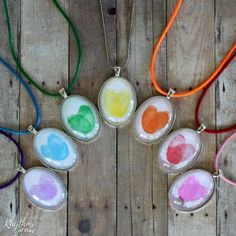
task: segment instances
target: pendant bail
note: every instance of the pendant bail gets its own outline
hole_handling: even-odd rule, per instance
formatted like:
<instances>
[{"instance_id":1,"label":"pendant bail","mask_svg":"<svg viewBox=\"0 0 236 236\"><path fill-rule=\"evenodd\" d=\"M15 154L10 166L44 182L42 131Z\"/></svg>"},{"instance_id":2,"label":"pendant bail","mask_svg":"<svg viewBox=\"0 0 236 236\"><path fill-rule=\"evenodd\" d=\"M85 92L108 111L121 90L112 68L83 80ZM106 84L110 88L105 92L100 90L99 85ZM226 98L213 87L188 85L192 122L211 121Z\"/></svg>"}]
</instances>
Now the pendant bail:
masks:
<instances>
[{"instance_id":1,"label":"pendant bail","mask_svg":"<svg viewBox=\"0 0 236 236\"><path fill-rule=\"evenodd\" d=\"M168 100L169 99L177 92L173 89L169 89L167 96Z\"/></svg>"},{"instance_id":2,"label":"pendant bail","mask_svg":"<svg viewBox=\"0 0 236 236\"><path fill-rule=\"evenodd\" d=\"M202 122L201 124L197 130L198 135L199 134L203 132L206 128L206 127Z\"/></svg>"},{"instance_id":3,"label":"pendant bail","mask_svg":"<svg viewBox=\"0 0 236 236\"><path fill-rule=\"evenodd\" d=\"M17 170L18 171L24 174L26 173L26 171L22 165L20 164L19 163Z\"/></svg>"},{"instance_id":4,"label":"pendant bail","mask_svg":"<svg viewBox=\"0 0 236 236\"><path fill-rule=\"evenodd\" d=\"M217 178L223 175L223 173L221 169L219 169L213 174L213 178Z\"/></svg>"},{"instance_id":5,"label":"pendant bail","mask_svg":"<svg viewBox=\"0 0 236 236\"><path fill-rule=\"evenodd\" d=\"M115 74L116 77L119 77L120 75L121 67L116 66L114 67L113 67Z\"/></svg>"},{"instance_id":6,"label":"pendant bail","mask_svg":"<svg viewBox=\"0 0 236 236\"><path fill-rule=\"evenodd\" d=\"M59 91L59 92L64 99L66 99L68 96L64 88L61 88Z\"/></svg>"},{"instance_id":7,"label":"pendant bail","mask_svg":"<svg viewBox=\"0 0 236 236\"><path fill-rule=\"evenodd\" d=\"M31 133L36 135L38 132L31 124L28 128L28 131Z\"/></svg>"}]
</instances>

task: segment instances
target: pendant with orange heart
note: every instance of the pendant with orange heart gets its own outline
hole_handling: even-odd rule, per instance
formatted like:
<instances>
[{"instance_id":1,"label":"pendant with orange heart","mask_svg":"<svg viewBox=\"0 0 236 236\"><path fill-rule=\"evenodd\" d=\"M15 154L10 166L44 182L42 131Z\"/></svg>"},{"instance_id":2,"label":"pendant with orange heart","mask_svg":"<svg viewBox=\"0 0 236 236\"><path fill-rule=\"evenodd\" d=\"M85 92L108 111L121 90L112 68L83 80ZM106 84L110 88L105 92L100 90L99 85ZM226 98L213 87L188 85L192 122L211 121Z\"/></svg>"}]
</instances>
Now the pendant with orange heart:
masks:
<instances>
[{"instance_id":1,"label":"pendant with orange heart","mask_svg":"<svg viewBox=\"0 0 236 236\"><path fill-rule=\"evenodd\" d=\"M133 125L133 130L135 135L140 142L147 144L153 143L163 138L172 128L174 124L176 117L176 112L173 104L170 99L162 96L156 96L148 99L141 104L135 115Z\"/></svg>"},{"instance_id":2,"label":"pendant with orange heart","mask_svg":"<svg viewBox=\"0 0 236 236\"><path fill-rule=\"evenodd\" d=\"M144 112L142 118L142 125L145 132L152 134L156 132L161 129L167 125L169 120L169 116L168 112L165 111L163 112L158 111L155 106L151 105L147 107L147 108Z\"/></svg>"}]
</instances>

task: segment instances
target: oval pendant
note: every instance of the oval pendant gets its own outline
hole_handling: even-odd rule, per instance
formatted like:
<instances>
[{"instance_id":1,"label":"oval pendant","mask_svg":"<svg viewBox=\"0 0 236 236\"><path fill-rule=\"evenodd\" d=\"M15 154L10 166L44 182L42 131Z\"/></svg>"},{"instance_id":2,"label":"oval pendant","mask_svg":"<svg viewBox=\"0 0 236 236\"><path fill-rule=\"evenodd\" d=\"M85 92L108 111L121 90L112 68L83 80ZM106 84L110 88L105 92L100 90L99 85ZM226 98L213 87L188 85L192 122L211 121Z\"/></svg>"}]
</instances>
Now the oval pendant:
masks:
<instances>
[{"instance_id":1,"label":"oval pendant","mask_svg":"<svg viewBox=\"0 0 236 236\"><path fill-rule=\"evenodd\" d=\"M176 112L173 104L169 98L161 96L156 96L148 99L143 103L141 105L137 111L134 118L133 125L133 130L135 135L139 141L143 143L150 144L158 141L164 137L172 128L174 124L176 117Z\"/></svg>"},{"instance_id":2,"label":"oval pendant","mask_svg":"<svg viewBox=\"0 0 236 236\"><path fill-rule=\"evenodd\" d=\"M75 139L79 141L88 142L94 140L99 134L101 127L101 120L97 109L93 103L85 97L74 95L75 96L70 96L63 100L60 109L60 115L63 126L68 133Z\"/></svg>"},{"instance_id":3,"label":"oval pendant","mask_svg":"<svg viewBox=\"0 0 236 236\"><path fill-rule=\"evenodd\" d=\"M122 77L118 76L114 76L107 80L100 89L98 101L100 113L105 122L112 127L120 127L124 126L128 124L132 118L136 109L137 104L137 100L135 91L131 83Z\"/></svg>"},{"instance_id":4,"label":"oval pendant","mask_svg":"<svg viewBox=\"0 0 236 236\"><path fill-rule=\"evenodd\" d=\"M168 197L170 206L174 209L178 211L187 212L196 210L205 205L210 199L214 193L215 185L214 179L212 175L208 172L204 170L198 169L188 171L183 174L178 176L173 182L169 190Z\"/></svg>"},{"instance_id":5,"label":"oval pendant","mask_svg":"<svg viewBox=\"0 0 236 236\"><path fill-rule=\"evenodd\" d=\"M23 177L22 182L23 190L28 199L35 205L40 208L46 210L57 210L61 208L66 204L67 198L67 191L64 183L61 177L54 172L46 168L42 167L35 167L26 171Z\"/></svg>"},{"instance_id":6,"label":"oval pendant","mask_svg":"<svg viewBox=\"0 0 236 236\"><path fill-rule=\"evenodd\" d=\"M174 173L181 172L188 169L194 165L198 160L200 156L203 146L203 142L200 134L199 134L194 130L186 128L182 128L184 129L179 129L171 133L167 137L159 147L158 156L159 165L164 172L170 173Z\"/></svg>"},{"instance_id":7,"label":"oval pendant","mask_svg":"<svg viewBox=\"0 0 236 236\"><path fill-rule=\"evenodd\" d=\"M79 157L77 146L73 140L66 134L60 130L55 128L44 128L37 132L34 138L33 143L33 148L39 159L44 165L52 169L64 171L69 170L75 166Z\"/></svg>"}]
</instances>

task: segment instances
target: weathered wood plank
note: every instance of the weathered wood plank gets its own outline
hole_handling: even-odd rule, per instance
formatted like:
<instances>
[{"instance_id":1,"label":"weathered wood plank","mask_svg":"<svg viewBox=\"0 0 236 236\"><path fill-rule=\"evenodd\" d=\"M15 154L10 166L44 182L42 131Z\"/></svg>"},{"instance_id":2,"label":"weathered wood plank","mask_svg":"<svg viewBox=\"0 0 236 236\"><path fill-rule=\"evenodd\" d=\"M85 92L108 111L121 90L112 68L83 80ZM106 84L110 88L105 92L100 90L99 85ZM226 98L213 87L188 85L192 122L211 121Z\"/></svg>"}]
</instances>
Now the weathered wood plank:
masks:
<instances>
[{"instance_id":1,"label":"weathered wood plank","mask_svg":"<svg viewBox=\"0 0 236 236\"><path fill-rule=\"evenodd\" d=\"M78 144L81 151L81 159L78 167L70 174L69 178L70 184L68 224L68 233L70 236L75 235L94 235L99 236L110 235L108 236L116 235L116 130L110 128L104 124L102 130L102 134L94 143L88 144ZM76 23L81 38L81 42L83 50L83 62L78 85L72 94L79 94L87 97L96 104L99 90L102 84L113 72L107 65L105 50L102 24L100 12L99 1L91 1L83 0L79 1L73 0L70 3L70 13ZM114 0L103 1L104 15L107 28L110 56L114 59L116 47L115 15L109 15L108 12L113 13L109 10L116 4ZM75 52L75 46L71 35L70 60L70 75L72 76L74 72L74 66L76 57Z\"/></svg>"},{"instance_id":2,"label":"weathered wood plank","mask_svg":"<svg viewBox=\"0 0 236 236\"><path fill-rule=\"evenodd\" d=\"M54 91L66 86L68 81L68 26L63 17L58 12L52 2L47 0L23 0L21 6L21 57L22 63L26 69L33 77L37 82ZM66 207L55 213L43 211L35 207L27 201L23 193L21 191L20 208L21 219L27 214L34 224L35 235L66 235L67 225L67 211ZM59 117L59 105L62 98L51 98L42 94L34 89L35 93L39 99L40 103L42 118L41 127L56 127L61 128ZM21 108L20 119L21 127L31 124L32 116L28 114L33 109L31 102L23 90L21 90L21 95L20 104ZM26 155L26 164L27 168L40 165L32 149L32 145L33 135L21 137L21 143ZM64 8L68 8L68 1L62 0L60 2ZM59 174L63 176L66 182L66 175Z\"/></svg>"},{"instance_id":3,"label":"weathered wood plank","mask_svg":"<svg viewBox=\"0 0 236 236\"><path fill-rule=\"evenodd\" d=\"M18 101L19 97L19 84L8 71L0 64L0 92L1 98L0 115L0 122L1 126L13 128L17 130L19 126L19 105ZM5 226L6 220L14 218L16 222L18 218L19 208L19 203L18 184L16 183L8 188L0 191L0 235L4 236L13 235L18 235L18 233L14 232L12 228L8 230ZM0 164L0 183L4 182L9 179L13 177L13 175L16 171L18 163L18 157L17 152L15 146L6 139L0 136ZM10 13L12 17L12 22L14 26L13 30L13 34L15 39L15 46L18 47L19 41L17 36L20 32L20 1L15 2L11 0L8 2L9 8ZM7 39L7 32L5 19L3 13L0 16L0 27L1 31L0 38L0 55L14 66L11 59L8 46ZM3 1L1 1L0 6L1 10L3 7Z\"/></svg>"},{"instance_id":4,"label":"weathered wood plank","mask_svg":"<svg viewBox=\"0 0 236 236\"><path fill-rule=\"evenodd\" d=\"M171 30L168 36L167 45L167 78L169 87L176 88L178 91L191 89L207 78L214 69L214 50L215 46L214 41L214 0L207 1L200 0L198 1L184 1L181 8L176 21ZM216 235L216 228L215 224L216 216L215 198L213 198L207 207L198 212L186 214L177 213L169 207L169 211L168 234L172 236L175 235L181 236L182 235ZM177 110L177 117L176 128L184 127L195 128L194 121L194 112L197 96L180 99L173 99ZM210 170L212 166L211 163L215 150L215 136L203 135L205 148L200 161L195 167L199 167ZM201 110L207 117L211 117L213 126L215 122L215 102L214 91L211 91L205 99L205 105ZM168 0L168 19L176 3L175 0ZM169 176L169 184L173 182L173 177Z\"/></svg>"},{"instance_id":5,"label":"weathered wood plank","mask_svg":"<svg viewBox=\"0 0 236 236\"><path fill-rule=\"evenodd\" d=\"M155 152L156 144L154 147L141 144L134 138L132 131L132 122L128 127L118 130L118 190L118 210L117 223L118 235L155 235L154 230L159 219L156 218L154 223L154 212L153 203L157 201L153 199L153 194L156 198L156 193L153 193L153 186L157 183L153 180L160 182L153 173L158 169L152 165L156 162ZM135 88L138 95L138 104L141 104L144 100L152 95L152 89L149 74L149 68L150 60L153 44L152 11L152 1L147 1L135 0L135 8L133 26L131 37L130 61L126 69L125 68L121 75L130 80ZM118 62L122 63L127 55L127 50L130 22L130 16L127 9L131 9L132 1L117 1L118 39L117 45L118 58ZM161 233L163 229L159 229Z\"/></svg>"},{"instance_id":6,"label":"weathered wood plank","mask_svg":"<svg viewBox=\"0 0 236 236\"><path fill-rule=\"evenodd\" d=\"M207 207L196 213L182 214L176 212L168 207L167 196L168 185L172 182L173 176L168 177L160 171L156 159L157 145L147 146L137 143L132 134L132 123L128 127L117 131L104 125L101 137L93 144L77 144L81 151L80 165L67 176L63 174L64 180L68 183L69 195L68 207L54 214L42 211L29 204L21 190L19 203L17 184L5 191L0 191L0 234L4 236L17 234L4 228L6 219L15 216L19 219L27 215L35 224L35 235L123 235L127 236L132 235L179 235L234 235L235 189L222 182L218 184L217 204L217 216L215 195ZM164 42L156 64L158 79L163 86L177 88L177 90L190 89L208 77L235 41L235 16L234 12L235 0L184 1L174 26L168 35L167 46ZM10 0L9 3L16 45L20 43L19 38L21 29L21 46L22 63L38 82L49 88L57 90L68 83L74 72L76 57L75 43L72 34L68 38L68 26L49 0L28 0L16 1ZM169 16L177 0L136 0L136 4L130 62L122 75L132 81L138 95L139 105L147 98L156 93L150 84L149 65L153 44L162 31ZM101 19L98 1L61 0L64 7L69 8L70 14L75 21L81 37L84 55L79 82L73 93L84 95L96 103L99 89L104 81L113 73L109 68L106 61ZM211 88L202 106L201 115L206 125L219 127L234 123L233 113L235 109L234 80L235 72L235 61L222 76L216 88L216 114L215 110L215 89ZM16 127L24 128L32 122L32 116L28 114L33 108L28 96L23 89L19 90L19 84L0 66L0 94L4 95L8 89L8 96L2 96L0 124ZM125 60L130 23L129 19L132 0L126 1L104 0L103 3L109 40L110 56L115 60L117 52L117 61ZM50 99L33 89L39 98L43 117L42 127L61 127L59 120L59 106L61 99ZM176 105L178 116L175 128L186 127L196 128L193 121L194 109L198 95L185 99L173 99ZM0 144L5 146L1 150L0 181L10 176L16 167L17 157L12 144L6 144L6 140L0 138ZM212 171L211 164L216 148L216 136L204 134L205 149L197 166ZM32 135L19 138L26 153L27 168L40 164L32 150ZM6 30L4 18L1 14L0 19L1 32L0 37L0 54L11 61L6 39ZM228 155L223 168L235 178L235 161L233 155ZM218 135L217 144L222 143L225 135ZM236 152L233 144L226 150L232 153ZM117 2L116 14L113 8ZM214 23L214 8L216 14ZM70 47L67 45L70 37Z\"/></svg>"},{"instance_id":7,"label":"weathered wood plank","mask_svg":"<svg viewBox=\"0 0 236 236\"><path fill-rule=\"evenodd\" d=\"M233 0L223 1L225 0L216 0L216 21L215 25L216 31L216 63L218 64L235 42L236 36L236 23L235 10L236 2ZM229 126L235 123L235 115L236 107L235 103L236 99L235 90L236 83L235 79L236 77L235 60L225 71L221 76L217 85L217 124L218 128ZM236 202L235 198L236 190L235 188L220 180L218 187L217 202L217 235L225 235L230 236L235 234L236 227L235 224L235 206ZM223 154L222 164L222 168L226 175L235 180L236 179L235 170L235 140L226 147L226 148ZM227 134L217 136L218 146L222 143Z\"/></svg>"},{"instance_id":8,"label":"weathered wood plank","mask_svg":"<svg viewBox=\"0 0 236 236\"><path fill-rule=\"evenodd\" d=\"M157 160L157 154L159 146L154 145L154 149L153 158L153 191L154 229L154 235L168 235L168 198L167 194L168 190L168 178L167 174L163 173L159 167ZM166 20L167 8L166 0L165 1L161 0L153 0L152 14L153 34L153 46L161 34L166 24ZM167 60L166 39L165 39L160 49L158 57L156 62L156 66L157 80L165 89L167 84ZM153 86L153 90L155 90L155 95L157 92Z\"/></svg>"}]
</instances>

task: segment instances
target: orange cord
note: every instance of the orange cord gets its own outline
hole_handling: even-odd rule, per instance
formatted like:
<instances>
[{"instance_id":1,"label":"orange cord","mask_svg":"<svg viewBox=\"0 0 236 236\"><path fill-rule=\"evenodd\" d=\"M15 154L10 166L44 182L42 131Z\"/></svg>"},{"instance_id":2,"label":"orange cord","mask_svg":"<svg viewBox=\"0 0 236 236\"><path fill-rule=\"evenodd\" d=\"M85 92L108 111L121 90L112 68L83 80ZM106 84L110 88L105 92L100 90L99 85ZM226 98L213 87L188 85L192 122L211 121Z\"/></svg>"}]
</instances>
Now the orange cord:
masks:
<instances>
[{"instance_id":1,"label":"orange cord","mask_svg":"<svg viewBox=\"0 0 236 236\"><path fill-rule=\"evenodd\" d=\"M172 25L179 11L180 7L182 3L182 0L178 0L178 1L167 25L157 42L154 49L151 61L151 80L153 84L157 91L163 95L167 96L168 92L162 89L155 79L155 64L159 49L170 28ZM175 98L190 96L196 93L202 89L206 86L214 79L215 75L219 72L230 57L234 52L236 49L236 44L234 44L232 48L221 62L216 69L207 80L206 80L201 84L194 88L190 91L184 91L180 93L176 93L171 97L177 97Z\"/></svg>"}]
</instances>

